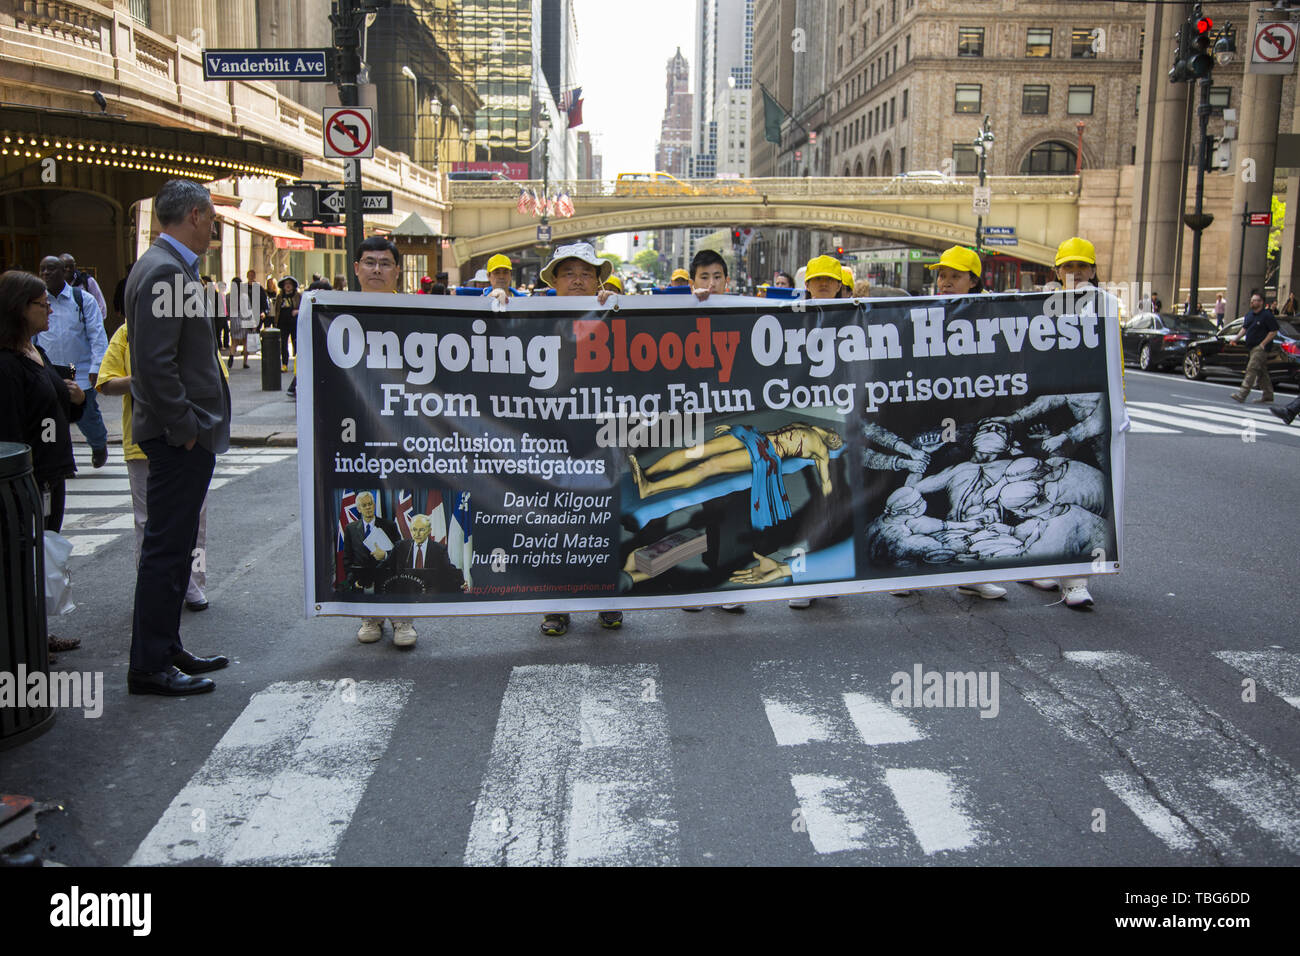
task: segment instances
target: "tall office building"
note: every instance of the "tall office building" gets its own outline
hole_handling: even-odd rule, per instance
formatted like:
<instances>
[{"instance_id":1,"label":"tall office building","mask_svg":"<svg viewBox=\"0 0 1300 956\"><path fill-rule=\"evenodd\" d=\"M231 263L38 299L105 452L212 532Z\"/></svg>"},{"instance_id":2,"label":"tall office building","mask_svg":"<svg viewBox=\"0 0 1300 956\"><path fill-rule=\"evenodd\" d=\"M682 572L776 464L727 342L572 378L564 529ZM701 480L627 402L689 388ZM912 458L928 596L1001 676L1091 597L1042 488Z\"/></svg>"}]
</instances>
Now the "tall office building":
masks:
<instances>
[{"instance_id":1,"label":"tall office building","mask_svg":"<svg viewBox=\"0 0 1300 956\"><path fill-rule=\"evenodd\" d=\"M698 0L696 17L698 84L695 102L690 173L693 178L714 178L718 172L719 109L728 104L733 90L746 91L752 86L754 22L754 0Z\"/></svg>"},{"instance_id":2,"label":"tall office building","mask_svg":"<svg viewBox=\"0 0 1300 956\"><path fill-rule=\"evenodd\" d=\"M467 48L471 75L482 104L475 116L474 137L478 160L496 163L528 163L533 142L533 100L532 91L535 57L533 26L540 0L461 0L463 41Z\"/></svg>"},{"instance_id":3,"label":"tall office building","mask_svg":"<svg viewBox=\"0 0 1300 956\"><path fill-rule=\"evenodd\" d=\"M666 63L666 99L660 136L656 148L655 169L683 178L688 175L688 165L692 136L692 120L693 96L689 88L689 65L679 46L674 56Z\"/></svg>"}]
</instances>

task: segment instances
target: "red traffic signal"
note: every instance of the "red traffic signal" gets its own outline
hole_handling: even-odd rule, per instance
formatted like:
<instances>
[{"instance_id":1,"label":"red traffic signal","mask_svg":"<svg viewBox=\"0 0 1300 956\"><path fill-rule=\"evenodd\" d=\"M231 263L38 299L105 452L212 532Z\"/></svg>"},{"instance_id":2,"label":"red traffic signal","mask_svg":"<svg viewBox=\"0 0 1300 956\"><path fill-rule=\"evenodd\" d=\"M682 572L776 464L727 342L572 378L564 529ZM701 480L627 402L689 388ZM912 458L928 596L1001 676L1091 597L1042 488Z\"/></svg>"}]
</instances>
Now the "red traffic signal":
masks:
<instances>
[{"instance_id":1,"label":"red traffic signal","mask_svg":"<svg viewBox=\"0 0 1300 956\"><path fill-rule=\"evenodd\" d=\"M633 240L635 246L639 245L639 234L634 233Z\"/></svg>"},{"instance_id":2,"label":"red traffic signal","mask_svg":"<svg viewBox=\"0 0 1300 956\"><path fill-rule=\"evenodd\" d=\"M1202 17L1195 22L1195 29L1198 34L1203 35L1208 33L1213 28L1213 19L1209 17Z\"/></svg>"},{"instance_id":3,"label":"red traffic signal","mask_svg":"<svg viewBox=\"0 0 1300 956\"><path fill-rule=\"evenodd\" d=\"M843 246L836 246L836 256L842 256L844 252Z\"/></svg>"}]
</instances>

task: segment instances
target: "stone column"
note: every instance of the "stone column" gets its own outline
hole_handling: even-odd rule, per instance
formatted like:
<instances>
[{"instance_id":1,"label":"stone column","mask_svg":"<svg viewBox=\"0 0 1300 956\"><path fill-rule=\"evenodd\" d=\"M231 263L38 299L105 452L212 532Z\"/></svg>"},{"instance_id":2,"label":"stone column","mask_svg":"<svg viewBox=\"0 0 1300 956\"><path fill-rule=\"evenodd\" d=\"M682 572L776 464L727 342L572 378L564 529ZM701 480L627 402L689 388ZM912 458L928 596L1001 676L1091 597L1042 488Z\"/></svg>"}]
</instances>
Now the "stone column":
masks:
<instances>
[{"instance_id":1,"label":"stone column","mask_svg":"<svg viewBox=\"0 0 1300 956\"><path fill-rule=\"evenodd\" d=\"M1267 247L1268 227L1250 227L1245 230L1244 254L1241 237L1241 217L1243 210L1268 212L1274 183L1276 149L1283 75L1248 73L1250 51L1259 14L1252 8L1248 29L1238 37L1239 54L1245 63L1242 85L1242 106L1235 158L1236 162L1232 208L1234 236L1229 251L1226 301L1232 317L1240 316L1248 305L1248 294L1253 287L1262 289L1267 268ZM1241 164L1253 159L1253 171Z\"/></svg>"},{"instance_id":2,"label":"stone column","mask_svg":"<svg viewBox=\"0 0 1300 956\"><path fill-rule=\"evenodd\" d=\"M1187 183L1192 83L1171 83L1168 77L1179 27L1190 14L1191 3L1149 5L1145 23L1145 50L1143 55L1133 198L1132 226L1128 264L1128 281L1150 284L1150 289L1158 294L1168 309L1177 302L1179 273L1185 229L1182 218Z\"/></svg>"}]
</instances>

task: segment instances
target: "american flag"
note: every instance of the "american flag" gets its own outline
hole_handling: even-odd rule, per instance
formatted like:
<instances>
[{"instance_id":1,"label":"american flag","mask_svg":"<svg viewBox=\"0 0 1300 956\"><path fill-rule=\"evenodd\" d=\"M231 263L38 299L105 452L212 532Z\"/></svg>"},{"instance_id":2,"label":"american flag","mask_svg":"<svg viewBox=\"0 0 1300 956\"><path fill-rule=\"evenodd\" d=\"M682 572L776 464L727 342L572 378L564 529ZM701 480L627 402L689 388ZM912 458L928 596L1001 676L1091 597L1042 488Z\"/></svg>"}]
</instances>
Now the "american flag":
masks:
<instances>
[{"instance_id":1,"label":"american flag","mask_svg":"<svg viewBox=\"0 0 1300 956\"><path fill-rule=\"evenodd\" d=\"M575 87L570 90L562 92L559 104L559 109L567 113L571 110L576 103L580 100L582 92L582 87Z\"/></svg>"},{"instance_id":2,"label":"american flag","mask_svg":"<svg viewBox=\"0 0 1300 956\"><path fill-rule=\"evenodd\" d=\"M529 192L526 188L521 187L521 191L516 206L519 213L523 215L529 214L531 207L531 198Z\"/></svg>"},{"instance_id":3,"label":"american flag","mask_svg":"<svg viewBox=\"0 0 1300 956\"><path fill-rule=\"evenodd\" d=\"M534 188L531 195L532 211L534 215L543 215L546 209L546 202L538 193Z\"/></svg>"},{"instance_id":4,"label":"american flag","mask_svg":"<svg viewBox=\"0 0 1300 956\"><path fill-rule=\"evenodd\" d=\"M565 192L561 192L556 196L555 203L555 207L558 214L563 217L567 218L573 216L575 212L575 207L570 196Z\"/></svg>"}]
</instances>

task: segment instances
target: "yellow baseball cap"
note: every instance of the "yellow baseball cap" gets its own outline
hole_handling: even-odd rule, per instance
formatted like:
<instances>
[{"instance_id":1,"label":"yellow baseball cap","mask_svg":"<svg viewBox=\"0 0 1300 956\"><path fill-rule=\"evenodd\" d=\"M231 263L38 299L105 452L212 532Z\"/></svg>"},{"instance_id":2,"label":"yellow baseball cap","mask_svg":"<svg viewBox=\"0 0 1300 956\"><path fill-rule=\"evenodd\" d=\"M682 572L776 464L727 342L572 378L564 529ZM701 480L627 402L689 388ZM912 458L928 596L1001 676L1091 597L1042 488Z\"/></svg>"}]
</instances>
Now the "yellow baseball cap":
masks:
<instances>
[{"instance_id":1,"label":"yellow baseball cap","mask_svg":"<svg viewBox=\"0 0 1300 956\"><path fill-rule=\"evenodd\" d=\"M961 272L970 272L977 276L982 275L982 264L979 256L974 250L960 246L954 246L947 249L942 253L938 262L927 266L932 271L945 266Z\"/></svg>"},{"instance_id":2,"label":"yellow baseball cap","mask_svg":"<svg viewBox=\"0 0 1300 956\"><path fill-rule=\"evenodd\" d=\"M513 266L509 257L503 254L496 254L490 258L485 269L489 273L499 268L505 268L513 271Z\"/></svg>"},{"instance_id":3,"label":"yellow baseball cap","mask_svg":"<svg viewBox=\"0 0 1300 956\"><path fill-rule=\"evenodd\" d=\"M823 277L832 278L843 285L843 268L839 260L829 255L821 255L810 260L805 268L804 281L805 285L814 278Z\"/></svg>"},{"instance_id":4,"label":"yellow baseball cap","mask_svg":"<svg viewBox=\"0 0 1300 956\"><path fill-rule=\"evenodd\" d=\"M683 267L678 269L674 270L670 277L670 281L674 281L680 279L684 279L689 282L691 278L690 274Z\"/></svg>"},{"instance_id":5,"label":"yellow baseball cap","mask_svg":"<svg viewBox=\"0 0 1300 956\"><path fill-rule=\"evenodd\" d=\"M1060 244L1056 253L1054 265L1059 266L1065 262L1078 261L1096 266L1095 248L1092 243L1079 237L1072 237Z\"/></svg>"},{"instance_id":6,"label":"yellow baseball cap","mask_svg":"<svg viewBox=\"0 0 1300 956\"><path fill-rule=\"evenodd\" d=\"M613 291L621 294L625 291L621 279L617 276L612 274L605 280L604 285L606 288L613 287Z\"/></svg>"},{"instance_id":7,"label":"yellow baseball cap","mask_svg":"<svg viewBox=\"0 0 1300 956\"><path fill-rule=\"evenodd\" d=\"M852 291L856 282L853 271L849 267L845 266L841 270L841 283Z\"/></svg>"}]
</instances>

